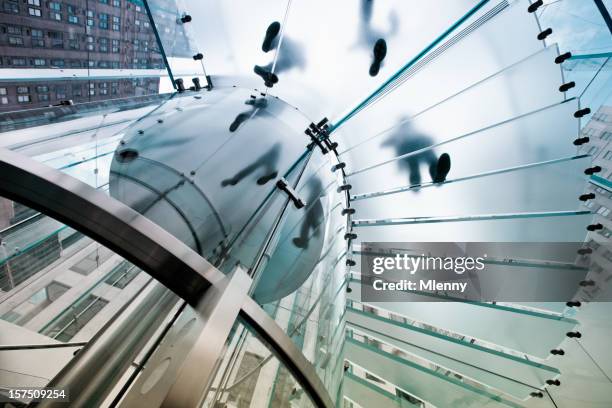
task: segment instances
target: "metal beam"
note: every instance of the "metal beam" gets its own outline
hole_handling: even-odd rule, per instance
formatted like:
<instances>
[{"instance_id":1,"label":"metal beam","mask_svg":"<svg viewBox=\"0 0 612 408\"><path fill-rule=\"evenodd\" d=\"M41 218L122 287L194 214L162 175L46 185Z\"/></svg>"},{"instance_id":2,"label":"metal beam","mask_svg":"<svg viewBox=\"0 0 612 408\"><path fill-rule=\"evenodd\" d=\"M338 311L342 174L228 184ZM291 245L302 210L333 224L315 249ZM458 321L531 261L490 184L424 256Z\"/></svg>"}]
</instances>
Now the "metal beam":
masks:
<instances>
[{"instance_id":1,"label":"metal beam","mask_svg":"<svg viewBox=\"0 0 612 408\"><path fill-rule=\"evenodd\" d=\"M245 324L268 345L271 350L294 377L311 399L315 407L323 408L332 408L334 405L322 382L316 373L315 369L291 340L282 330L254 300L248 298L241 309L240 316Z\"/></svg>"},{"instance_id":2,"label":"metal beam","mask_svg":"<svg viewBox=\"0 0 612 408\"><path fill-rule=\"evenodd\" d=\"M218 345L225 342L227 325L233 325L234 319L222 320L227 316L222 312L227 308L240 309L239 315L252 330L267 343L273 352L289 370L318 407L333 407L333 403L314 368L281 329L253 299L240 296L236 299L231 295L244 290L244 279L237 280L233 289L226 276L179 240L137 212L92 187L58 171L17 153L0 148L0 195L28 206L61 221L96 240L153 276L161 283L192 304L201 316L214 316L214 323L206 332L209 340L214 342L213 350L205 350L201 345L191 361L182 367L179 378L193 372L193 364L204 361L208 364L212 362L208 357L221 356ZM84 402L81 406L97 406L90 401L100 401L112 388L114 384L132 362L132 357L147 339L145 328L156 329L167 314L159 311L168 311L176 302L176 297L161 285L156 284L147 295L128 305L125 312L112 320L60 373L50 384L70 388L72 400ZM201 396L205 381L200 377L188 387L178 385L177 391L194 393L180 403L184 403ZM209 355L206 360L200 359L202 350ZM215 374L212 368L209 377Z\"/></svg>"},{"instance_id":3,"label":"metal beam","mask_svg":"<svg viewBox=\"0 0 612 408\"><path fill-rule=\"evenodd\" d=\"M76 229L105 246L147 272L156 279L191 304L196 304L207 288L225 278L223 274L187 246L159 226L125 205L86 184L24 156L5 149L0 149L0 195L21 203L50 216Z\"/></svg>"}]
</instances>

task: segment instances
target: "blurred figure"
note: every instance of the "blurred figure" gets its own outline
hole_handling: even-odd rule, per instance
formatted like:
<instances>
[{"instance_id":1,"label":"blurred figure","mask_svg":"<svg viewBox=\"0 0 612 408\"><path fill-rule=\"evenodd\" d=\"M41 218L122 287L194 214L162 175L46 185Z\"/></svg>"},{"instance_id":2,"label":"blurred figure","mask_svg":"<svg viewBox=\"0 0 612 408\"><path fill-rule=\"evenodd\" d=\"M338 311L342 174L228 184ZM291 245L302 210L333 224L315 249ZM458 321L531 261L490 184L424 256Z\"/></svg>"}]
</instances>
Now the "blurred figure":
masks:
<instances>
[{"instance_id":1,"label":"blurred figure","mask_svg":"<svg viewBox=\"0 0 612 408\"><path fill-rule=\"evenodd\" d=\"M441 183L445 181L451 167L450 157L447 153L443 153L438 159L432 149L428 149L423 151L399 160L398 164L400 168L408 172L411 186L419 186L421 182L420 164L423 162L428 166L431 178L434 183ZM414 130L409 120L404 119L395 132L391 134L387 140L380 145L383 147L389 146L394 148L396 156L400 156L409 153L418 151L430 147L433 143L432 139L425 135Z\"/></svg>"},{"instance_id":2,"label":"blurred figure","mask_svg":"<svg viewBox=\"0 0 612 408\"><path fill-rule=\"evenodd\" d=\"M279 35L281 28L280 22L272 22L268 28L262 45L262 49L265 53L278 49L276 58L276 66L273 61L265 65L254 65L254 72L262 78L267 87L271 87L278 82L278 78L277 74L286 71L295 67L302 69L305 67L305 60L302 48L298 43L285 36L283 39L280 50L278 48L280 39ZM272 72L273 65L275 72Z\"/></svg>"},{"instance_id":3,"label":"blurred figure","mask_svg":"<svg viewBox=\"0 0 612 408\"><path fill-rule=\"evenodd\" d=\"M264 168L264 175L263 175L257 179L257 185L264 185L271 180L277 177L278 173L276 167L277 167L281 149L281 143L276 143L266 152L254 162L241 170L234 176L221 182L221 186L225 187L229 185L235 185L248 176L260 168Z\"/></svg>"},{"instance_id":4,"label":"blurred figure","mask_svg":"<svg viewBox=\"0 0 612 408\"><path fill-rule=\"evenodd\" d=\"M372 27L371 22L374 0L361 0L361 19L359 27L359 43L367 47L372 47L373 57L373 61L368 72L371 76L375 76L379 73L382 63L386 56L387 52L387 45L384 37L393 36L397 32L398 24L398 19L396 13L392 12L389 17L390 25L388 32L384 33Z\"/></svg>"},{"instance_id":5,"label":"blurred figure","mask_svg":"<svg viewBox=\"0 0 612 408\"><path fill-rule=\"evenodd\" d=\"M306 199L307 211L303 219L299 237L293 238L293 242L296 247L304 249L308 247L309 235L310 230L314 230L314 236L318 236L320 232L317 228L323 217L323 208L319 199L321 195L323 188L321 181L318 177L313 177L307 182L308 196Z\"/></svg>"},{"instance_id":6,"label":"blurred figure","mask_svg":"<svg viewBox=\"0 0 612 408\"><path fill-rule=\"evenodd\" d=\"M266 98L262 97L263 98L252 98L245 101L245 105L250 105L252 108L246 111L239 113L232 123L230 124L229 131L231 132L235 132L241 124L250 118L256 116L260 109L265 109L267 106L267 102Z\"/></svg>"}]
</instances>

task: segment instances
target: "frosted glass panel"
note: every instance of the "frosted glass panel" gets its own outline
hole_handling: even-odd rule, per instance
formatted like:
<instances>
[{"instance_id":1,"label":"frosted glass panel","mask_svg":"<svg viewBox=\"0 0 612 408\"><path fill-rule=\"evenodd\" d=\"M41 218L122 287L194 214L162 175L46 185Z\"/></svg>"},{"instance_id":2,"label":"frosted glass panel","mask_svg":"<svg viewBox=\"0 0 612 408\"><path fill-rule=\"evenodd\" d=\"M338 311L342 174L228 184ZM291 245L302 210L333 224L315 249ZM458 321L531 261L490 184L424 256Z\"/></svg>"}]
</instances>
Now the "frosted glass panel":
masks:
<instances>
[{"instance_id":1,"label":"frosted glass panel","mask_svg":"<svg viewBox=\"0 0 612 408\"><path fill-rule=\"evenodd\" d=\"M526 5L521 1L501 13L480 28L447 49L439 56L425 65L405 82L378 102L371 105L343 125L341 129L343 150L363 141L408 118L418 116L446 118L442 125L452 126L459 132L512 116L531 110L561 99L563 95L557 89L562 80L560 67L553 62L557 54L555 46L542 51L542 43L536 40L537 27L525 11ZM510 30L503 36L497 35L500 25ZM378 145L386 136L382 136L373 144ZM504 49L503 53L491 50ZM541 71L542 76L533 74Z\"/></svg>"},{"instance_id":2,"label":"frosted glass panel","mask_svg":"<svg viewBox=\"0 0 612 408\"><path fill-rule=\"evenodd\" d=\"M400 241L413 242L504 242L583 242L586 232L586 226L592 222L592 214L579 215L561 216L556 217L517 219L432 223L412 225L370 226L357 229L358 242L376 241L387 242L396 242Z\"/></svg>"},{"instance_id":3,"label":"frosted glass panel","mask_svg":"<svg viewBox=\"0 0 612 408\"><path fill-rule=\"evenodd\" d=\"M491 305L482 303L446 302L433 302L431 297L416 294L410 295L416 300L412 302L371 302L372 305L401 315L414 320L505 347L544 359L548 357L550 350L556 348L565 338L565 334L576 326L577 321L550 315L533 313L516 309L504 309ZM361 295L359 282L352 282L351 286L353 290L348 296L350 300L360 301Z\"/></svg>"},{"instance_id":4,"label":"frosted glass panel","mask_svg":"<svg viewBox=\"0 0 612 408\"><path fill-rule=\"evenodd\" d=\"M374 407L396 407L400 408L417 407L421 406L416 403L412 403L397 396L381 388L374 385L370 382L347 372L344 374L343 385L343 395L352 401L359 402L361 406Z\"/></svg>"},{"instance_id":5,"label":"frosted glass panel","mask_svg":"<svg viewBox=\"0 0 612 408\"><path fill-rule=\"evenodd\" d=\"M418 158L414 153L403 158L349 177L353 188L352 193L357 194L372 191L372 187L376 186L378 191L411 184L410 179L411 175L408 157L412 156L424 182L431 182L427 157L433 153L435 160L443 153L449 154L452 163L448 178L455 178L510 167L573 156L577 149L572 143L577 134L578 124L573 114L577 109L576 100L571 100L474 133L440 135L432 134L432 138L422 145L398 144L397 150L392 148L396 157L397 153L406 154L419 149L435 145L435 149L420 151ZM364 167L351 168L350 171L358 171Z\"/></svg>"},{"instance_id":6,"label":"frosted glass panel","mask_svg":"<svg viewBox=\"0 0 612 408\"><path fill-rule=\"evenodd\" d=\"M436 369L423 367L402 358L378 349L369 344L365 344L355 340L347 339L345 350L345 358L362 367L367 367L373 374L390 382L423 400L439 407L450 407L462 404L469 406L508 407L517 407L521 406L499 396L499 392L493 393L466 383L442 372L438 372Z\"/></svg>"},{"instance_id":7,"label":"frosted glass panel","mask_svg":"<svg viewBox=\"0 0 612 408\"><path fill-rule=\"evenodd\" d=\"M529 212L563 210L578 210L580 203L578 197L584 191L587 177L583 171L590 166L590 156L559 162L487 176L454 182L454 177L442 185L423 188L415 188L404 192L354 201L353 206L356 210L356 219L374 219L404 217L464 215L477 214L489 214L513 212ZM531 180L530 184L524 181Z\"/></svg>"},{"instance_id":8,"label":"frosted glass panel","mask_svg":"<svg viewBox=\"0 0 612 408\"><path fill-rule=\"evenodd\" d=\"M556 377L560 373L556 369L508 354L489 349L439 333L422 329L406 324L349 308L347 312L348 327L353 327L370 337L379 339L411 354L418 355L437 365L447 368L520 399L527 398L531 392L536 391L544 386L546 380Z\"/></svg>"}]
</instances>

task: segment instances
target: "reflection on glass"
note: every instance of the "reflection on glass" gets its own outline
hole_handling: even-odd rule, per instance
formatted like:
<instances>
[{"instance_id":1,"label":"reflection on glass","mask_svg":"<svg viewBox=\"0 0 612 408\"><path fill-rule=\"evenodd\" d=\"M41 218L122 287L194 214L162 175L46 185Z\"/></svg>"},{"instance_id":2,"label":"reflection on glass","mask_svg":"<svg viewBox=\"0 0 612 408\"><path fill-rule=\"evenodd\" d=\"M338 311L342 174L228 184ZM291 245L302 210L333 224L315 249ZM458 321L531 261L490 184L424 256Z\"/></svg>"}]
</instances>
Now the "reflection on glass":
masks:
<instances>
[{"instance_id":1,"label":"reflection on glass","mask_svg":"<svg viewBox=\"0 0 612 408\"><path fill-rule=\"evenodd\" d=\"M230 340L229 349L222 362L213 383L211 391L206 395L203 407L216 407L221 405L241 407L245 408L265 405L273 408L314 407L307 395L281 361L274 356L263 342L238 322L235 326L234 335Z\"/></svg>"}]
</instances>

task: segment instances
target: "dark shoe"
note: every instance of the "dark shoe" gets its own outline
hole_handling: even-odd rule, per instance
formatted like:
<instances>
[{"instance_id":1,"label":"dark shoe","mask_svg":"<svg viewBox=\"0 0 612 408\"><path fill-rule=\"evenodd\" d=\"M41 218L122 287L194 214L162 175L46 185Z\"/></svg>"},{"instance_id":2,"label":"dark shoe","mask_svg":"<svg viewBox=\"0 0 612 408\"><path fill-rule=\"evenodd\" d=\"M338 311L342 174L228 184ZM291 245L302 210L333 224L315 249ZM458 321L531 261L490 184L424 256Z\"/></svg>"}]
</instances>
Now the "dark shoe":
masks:
<instances>
[{"instance_id":1,"label":"dark shoe","mask_svg":"<svg viewBox=\"0 0 612 408\"><path fill-rule=\"evenodd\" d=\"M274 84L278 82L278 78L276 75L262 67L257 65L256 64L253 71L263 79L266 86L267 87L271 88Z\"/></svg>"},{"instance_id":2,"label":"dark shoe","mask_svg":"<svg viewBox=\"0 0 612 408\"><path fill-rule=\"evenodd\" d=\"M232 185L232 186L237 184L238 182L239 181L234 178L229 178L231 179L226 179L221 182L221 186L224 187L229 186L227 185Z\"/></svg>"},{"instance_id":3,"label":"dark shoe","mask_svg":"<svg viewBox=\"0 0 612 408\"><path fill-rule=\"evenodd\" d=\"M241 124L249 118L249 114L245 113L240 113L231 124L229 128L230 132L235 132Z\"/></svg>"},{"instance_id":4,"label":"dark shoe","mask_svg":"<svg viewBox=\"0 0 612 408\"><path fill-rule=\"evenodd\" d=\"M386 56L387 52L387 47L385 39L378 39L373 48L374 60L370 68L369 72L370 76L375 76L379 73L380 67L382 62Z\"/></svg>"},{"instance_id":5,"label":"dark shoe","mask_svg":"<svg viewBox=\"0 0 612 408\"><path fill-rule=\"evenodd\" d=\"M446 179L451 167L451 162L450 157L447 153L443 153L438 159L435 170L435 175L433 178L433 183L443 183Z\"/></svg>"},{"instance_id":6,"label":"dark shoe","mask_svg":"<svg viewBox=\"0 0 612 408\"><path fill-rule=\"evenodd\" d=\"M307 248L308 244L307 241L299 237L295 237L297 238L293 238L292 242L296 247L304 249Z\"/></svg>"},{"instance_id":7,"label":"dark shoe","mask_svg":"<svg viewBox=\"0 0 612 408\"><path fill-rule=\"evenodd\" d=\"M262 45L262 50L265 52L269 52L271 49L272 43L273 41L279 33L280 32L281 24L278 22L274 22L269 25L269 26L266 31L266 35Z\"/></svg>"},{"instance_id":8,"label":"dark shoe","mask_svg":"<svg viewBox=\"0 0 612 408\"><path fill-rule=\"evenodd\" d=\"M271 180L277 177L278 173L275 171L271 173L271 174L260 177L257 181L257 184L260 185L264 185Z\"/></svg>"}]
</instances>

